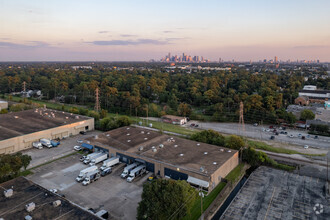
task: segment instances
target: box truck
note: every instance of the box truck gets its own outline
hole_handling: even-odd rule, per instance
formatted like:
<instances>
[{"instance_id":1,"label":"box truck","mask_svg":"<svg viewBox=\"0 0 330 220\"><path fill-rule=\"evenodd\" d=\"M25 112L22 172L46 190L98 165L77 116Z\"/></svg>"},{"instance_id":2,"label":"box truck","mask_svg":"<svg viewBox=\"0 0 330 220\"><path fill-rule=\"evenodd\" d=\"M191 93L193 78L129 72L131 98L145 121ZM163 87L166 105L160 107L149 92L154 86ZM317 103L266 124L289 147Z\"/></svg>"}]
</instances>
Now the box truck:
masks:
<instances>
[{"instance_id":1,"label":"box truck","mask_svg":"<svg viewBox=\"0 0 330 220\"><path fill-rule=\"evenodd\" d=\"M104 161L103 160L103 164L100 169L101 170L103 170L109 167L111 167L117 165L119 162L119 158L117 157L113 157L109 159L108 159Z\"/></svg>"},{"instance_id":2,"label":"box truck","mask_svg":"<svg viewBox=\"0 0 330 220\"><path fill-rule=\"evenodd\" d=\"M44 146L50 148L52 147L51 141L47 139L40 139L40 143Z\"/></svg>"},{"instance_id":3,"label":"box truck","mask_svg":"<svg viewBox=\"0 0 330 220\"><path fill-rule=\"evenodd\" d=\"M145 173L146 171L146 167L145 165L141 165L137 167L131 171L130 172L130 173L127 179L127 182L131 182L137 177Z\"/></svg>"},{"instance_id":4,"label":"box truck","mask_svg":"<svg viewBox=\"0 0 330 220\"><path fill-rule=\"evenodd\" d=\"M130 171L137 167L139 165L136 163L132 163L134 164L127 165L124 169L121 175L122 178L125 178L129 175Z\"/></svg>"},{"instance_id":5,"label":"box truck","mask_svg":"<svg viewBox=\"0 0 330 220\"><path fill-rule=\"evenodd\" d=\"M85 186L99 179L100 177L100 171L98 170L93 171L88 173L87 174L83 182L81 183Z\"/></svg>"},{"instance_id":6,"label":"box truck","mask_svg":"<svg viewBox=\"0 0 330 220\"><path fill-rule=\"evenodd\" d=\"M96 157L90 161L89 165L92 166L93 166L107 159L108 157L109 156L105 153L104 153L102 154L101 154Z\"/></svg>"},{"instance_id":7,"label":"box truck","mask_svg":"<svg viewBox=\"0 0 330 220\"><path fill-rule=\"evenodd\" d=\"M77 182L80 182L84 180L87 174L87 173L92 172L96 170L98 170L97 166L91 166L93 167L89 167L80 171L80 173L76 179Z\"/></svg>"},{"instance_id":8,"label":"box truck","mask_svg":"<svg viewBox=\"0 0 330 220\"><path fill-rule=\"evenodd\" d=\"M82 162L85 164L89 164L91 161L92 160L96 158L97 157L103 153L99 152L98 153L94 153L91 155L87 155L86 159Z\"/></svg>"}]
</instances>

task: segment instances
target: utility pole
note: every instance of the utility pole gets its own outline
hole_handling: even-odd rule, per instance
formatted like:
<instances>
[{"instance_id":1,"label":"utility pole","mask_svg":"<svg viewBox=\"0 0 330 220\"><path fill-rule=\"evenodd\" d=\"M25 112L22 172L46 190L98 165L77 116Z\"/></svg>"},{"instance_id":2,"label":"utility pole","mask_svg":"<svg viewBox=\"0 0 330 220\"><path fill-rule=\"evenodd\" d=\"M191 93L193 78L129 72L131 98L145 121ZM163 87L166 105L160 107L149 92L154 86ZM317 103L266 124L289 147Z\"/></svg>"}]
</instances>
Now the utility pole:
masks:
<instances>
[{"instance_id":1,"label":"utility pole","mask_svg":"<svg viewBox=\"0 0 330 220\"><path fill-rule=\"evenodd\" d=\"M23 91L25 94L26 90L26 82L24 80L23 85Z\"/></svg>"},{"instance_id":2,"label":"utility pole","mask_svg":"<svg viewBox=\"0 0 330 220\"><path fill-rule=\"evenodd\" d=\"M94 108L96 112L98 112L102 109L100 107L99 92L99 88L97 87L95 91L95 107Z\"/></svg>"},{"instance_id":3,"label":"utility pole","mask_svg":"<svg viewBox=\"0 0 330 220\"><path fill-rule=\"evenodd\" d=\"M247 144L246 143L245 131L244 118L244 105L242 101L240 103L240 110L239 123L238 127L239 131L238 133L240 134L238 135L243 135L245 140L245 148ZM244 149L240 148L240 162L242 162L242 155L243 151L242 150ZM242 130L242 134L241 133Z\"/></svg>"}]
</instances>

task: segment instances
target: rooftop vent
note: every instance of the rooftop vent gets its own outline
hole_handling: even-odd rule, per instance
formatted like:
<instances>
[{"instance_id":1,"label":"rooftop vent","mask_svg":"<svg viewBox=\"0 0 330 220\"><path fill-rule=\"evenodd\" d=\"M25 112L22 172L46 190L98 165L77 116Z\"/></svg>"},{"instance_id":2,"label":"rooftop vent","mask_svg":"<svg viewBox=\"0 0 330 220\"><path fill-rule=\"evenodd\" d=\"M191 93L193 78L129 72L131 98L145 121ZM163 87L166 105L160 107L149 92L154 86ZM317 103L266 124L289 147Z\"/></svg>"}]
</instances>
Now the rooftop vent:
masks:
<instances>
[{"instance_id":1,"label":"rooftop vent","mask_svg":"<svg viewBox=\"0 0 330 220\"><path fill-rule=\"evenodd\" d=\"M153 146L152 145L152 149L155 149L157 147Z\"/></svg>"},{"instance_id":2,"label":"rooftop vent","mask_svg":"<svg viewBox=\"0 0 330 220\"><path fill-rule=\"evenodd\" d=\"M149 138L144 138L144 140L147 140Z\"/></svg>"},{"instance_id":3,"label":"rooftop vent","mask_svg":"<svg viewBox=\"0 0 330 220\"><path fill-rule=\"evenodd\" d=\"M208 153L209 152L204 152L204 155L207 155Z\"/></svg>"},{"instance_id":4,"label":"rooftop vent","mask_svg":"<svg viewBox=\"0 0 330 220\"><path fill-rule=\"evenodd\" d=\"M107 137L111 136L109 135L111 134L106 134Z\"/></svg>"},{"instance_id":5,"label":"rooftop vent","mask_svg":"<svg viewBox=\"0 0 330 220\"><path fill-rule=\"evenodd\" d=\"M26 211L31 212L35 209L35 203L33 202L30 203L25 206Z\"/></svg>"},{"instance_id":6,"label":"rooftop vent","mask_svg":"<svg viewBox=\"0 0 330 220\"><path fill-rule=\"evenodd\" d=\"M98 139L98 135L96 135L95 134L94 139Z\"/></svg>"},{"instance_id":7,"label":"rooftop vent","mask_svg":"<svg viewBox=\"0 0 330 220\"><path fill-rule=\"evenodd\" d=\"M174 145L175 148L179 146L178 145Z\"/></svg>"},{"instance_id":8,"label":"rooftop vent","mask_svg":"<svg viewBox=\"0 0 330 220\"><path fill-rule=\"evenodd\" d=\"M141 131L141 134L144 134L144 131Z\"/></svg>"},{"instance_id":9,"label":"rooftop vent","mask_svg":"<svg viewBox=\"0 0 330 220\"><path fill-rule=\"evenodd\" d=\"M24 219L27 220L32 220L32 217L29 215L27 215L27 217L26 215Z\"/></svg>"},{"instance_id":10,"label":"rooftop vent","mask_svg":"<svg viewBox=\"0 0 330 220\"><path fill-rule=\"evenodd\" d=\"M57 207L61 205L61 200L57 200L52 203L53 205L53 207Z\"/></svg>"},{"instance_id":11,"label":"rooftop vent","mask_svg":"<svg viewBox=\"0 0 330 220\"><path fill-rule=\"evenodd\" d=\"M178 155L181 156L181 157L185 155L182 153Z\"/></svg>"},{"instance_id":12,"label":"rooftop vent","mask_svg":"<svg viewBox=\"0 0 330 220\"><path fill-rule=\"evenodd\" d=\"M221 152L225 151L223 150L225 149L220 149Z\"/></svg>"},{"instance_id":13,"label":"rooftop vent","mask_svg":"<svg viewBox=\"0 0 330 220\"><path fill-rule=\"evenodd\" d=\"M226 152L231 152L231 150L229 150Z\"/></svg>"},{"instance_id":14,"label":"rooftop vent","mask_svg":"<svg viewBox=\"0 0 330 220\"><path fill-rule=\"evenodd\" d=\"M75 119L79 119L79 116L75 116Z\"/></svg>"},{"instance_id":15,"label":"rooftop vent","mask_svg":"<svg viewBox=\"0 0 330 220\"><path fill-rule=\"evenodd\" d=\"M205 170L205 169L202 165L200 168L200 172L204 172Z\"/></svg>"},{"instance_id":16,"label":"rooftop vent","mask_svg":"<svg viewBox=\"0 0 330 220\"><path fill-rule=\"evenodd\" d=\"M139 151L141 151L145 148L142 146L141 146L139 147Z\"/></svg>"},{"instance_id":17,"label":"rooftop vent","mask_svg":"<svg viewBox=\"0 0 330 220\"><path fill-rule=\"evenodd\" d=\"M128 126L127 130L131 129L129 128Z\"/></svg>"},{"instance_id":18,"label":"rooftop vent","mask_svg":"<svg viewBox=\"0 0 330 220\"><path fill-rule=\"evenodd\" d=\"M68 119L70 118L66 117L64 118Z\"/></svg>"},{"instance_id":19,"label":"rooftop vent","mask_svg":"<svg viewBox=\"0 0 330 220\"><path fill-rule=\"evenodd\" d=\"M62 113L64 114L64 110Z\"/></svg>"},{"instance_id":20,"label":"rooftop vent","mask_svg":"<svg viewBox=\"0 0 330 220\"><path fill-rule=\"evenodd\" d=\"M150 132L147 132L147 134L150 134Z\"/></svg>"},{"instance_id":21,"label":"rooftop vent","mask_svg":"<svg viewBox=\"0 0 330 220\"><path fill-rule=\"evenodd\" d=\"M200 143L197 143L197 146L200 146Z\"/></svg>"},{"instance_id":22,"label":"rooftop vent","mask_svg":"<svg viewBox=\"0 0 330 220\"><path fill-rule=\"evenodd\" d=\"M15 119L16 117L16 119L20 117L16 116L14 116Z\"/></svg>"},{"instance_id":23,"label":"rooftop vent","mask_svg":"<svg viewBox=\"0 0 330 220\"><path fill-rule=\"evenodd\" d=\"M73 114L74 113L69 114L72 116Z\"/></svg>"},{"instance_id":24,"label":"rooftop vent","mask_svg":"<svg viewBox=\"0 0 330 220\"><path fill-rule=\"evenodd\" d=\"M128 136L131 134L127 133L127 137Z\"/></svg>"},{"instance_id":25,"label":"rooftop vent","mask_svg":"<svg viewBox=\"0 0 330 220\"><path fill-rule=\"evenodd\" d=\"M157 149L152 149L153 152L157 152Z\"/></svg>"},{"instance_id":26,"label":"rooftop vent","mask_svg":"<svg viewBox=\"0 0 330 220\"><path fill-rule=\"evenodd\" d=\"M131 142L131 140L127 140L127 142Z\"/></svg>"},{"instance_id":27,"label":"rooftop vent","mask_svg":"<svg viewBox=\"0 0 330 220\"><path fill-rule=\"evenodd\" d=\"M161 144L160 143L159 148L163 148L164 146L165 145Z\"/></svg>"},{"instance_id":28,"label":"rooftop vent","mask_svg":"<svg viewBox=\"0 0 330 220\"><path fill-rule=\"evenodd\" d=\"M217 162L213 162L213 165L217 165Z\"/></svg>"},{"instance_id":29,"label":"rooftop vent","mask_svg":"<svg viewBox=\"0 0 330 220\"><path fill-rule=\"evenodd\" d=\"M11 189L6 190L4 192L4 196L7 198L11 197L13 194L13 190Z\"/></svg>"}]
</instances>

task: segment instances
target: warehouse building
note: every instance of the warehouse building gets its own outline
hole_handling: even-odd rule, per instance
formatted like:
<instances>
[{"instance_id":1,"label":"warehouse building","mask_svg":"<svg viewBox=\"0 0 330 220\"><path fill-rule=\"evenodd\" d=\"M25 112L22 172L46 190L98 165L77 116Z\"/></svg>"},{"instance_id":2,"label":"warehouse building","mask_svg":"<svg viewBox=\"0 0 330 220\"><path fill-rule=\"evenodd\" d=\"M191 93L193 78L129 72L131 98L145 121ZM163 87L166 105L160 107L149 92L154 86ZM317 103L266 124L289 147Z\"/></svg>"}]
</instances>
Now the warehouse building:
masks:
<instances>
[{"instance_id":1,"label":"warehouse building","mask_svg":"<svg viewBox=\"0 0 330 220\"><path fill-rule=\"evenodd\" d=\"M34 109L18 112L14 112L6 114L0 114L0 154L17 152L32 147L32 143L38 141L42 138L51 139L60 139L75 135L82 131L87 131L94 130L94 119L89 117L77 115L60 111L39 108L41 109Z\"/></svg>"},{"instance_id":2,"label":"warehouse building","mask_svg":"<svg viewBox=\"0 0 330 220\"><path fill-rule=\"evenodd\" d=\"M62 197L45 189L42 187L22 177L17 178L0 184L1 191L0 196L0 219L54 219L69 220L74 219L87 220L102 219L86 210L81 208Z\"/></svg>"},{"instance_id":3,"label":"warehouse building","mask_svg":"<svg viewBox=\"0 0 330 220\"><path fill-rule=\"evenodd\" d=\"M124 127L114 130L86 139L90 145L93 145L96 151L104 151L108 152L110 156L118 156L121 162L129 164L135 162L145 163L147 170L163 177L168 178L186 180L193 185L203 188L210 191L233 169L239 164L238 151L212 145L193 141L168 135L164 135L157 132L141 128L131 127Z\"/></svg>"}]
</instances>

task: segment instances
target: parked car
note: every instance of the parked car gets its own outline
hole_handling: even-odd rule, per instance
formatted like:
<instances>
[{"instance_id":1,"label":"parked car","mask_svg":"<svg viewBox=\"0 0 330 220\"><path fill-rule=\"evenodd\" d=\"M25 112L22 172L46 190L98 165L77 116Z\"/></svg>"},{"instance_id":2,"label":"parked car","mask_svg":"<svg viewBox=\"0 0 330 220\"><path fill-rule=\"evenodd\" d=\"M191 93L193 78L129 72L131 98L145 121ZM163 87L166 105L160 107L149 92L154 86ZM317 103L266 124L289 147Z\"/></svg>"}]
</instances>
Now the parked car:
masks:
<instances>
[{"instance_id":1,"label":"parked car","mask_svg":"<svg viewBox=\"0 0 330 220\"><path fill-rule=\"evenodd\" d=\"M193 123L189 126L194 127L196 125Z\"/></svg>"},{"instance_id":2,"label":"parked car","mask_svg":"<svg viewBox=\"0 0 330 220\"><path fill-rule=\"evenodd\" d=\"M56 189L50 189L49 191L53 193L57 193L59 191Z\"/></svg>"},{"instance_id":3,"label":"parked car","mask_svg":"<svg viewBox=\"0 0 330 220\"><path fill-rule=\"evenodd\" d=\"M275 136L271 136L270 139L273 140L275 139Z\"/></svg>"},{"instance_id":4,"label":"parked car","mask_svg":"<svg viewBox=\"0 0 330 220\"><path fill-rule=\"evenodd\" d=\"M83 143L83 140L77 140L77 143L81 143L79 144Z\"/></svg>"},{"instance_id":5,"label":"parked car","mask_svg":"<svg viewBox=\"0 0 330 220\"><path fill-rule=\"evenodd\" d=\"M42 149L43 147L41 142L34 142L33 141L32 146L38 149Z\"/></svg>"},{"instance_id":6,"label":"parked car","mask_svg":"<svg viewBox=\"0 0 330 220\"><path fill-rule=\"evenodd\" d=\"M266 129L266 132L270 132L270 129Z\"/></svg>"},{"instance_id":7,"label":"parked car","mask_svg":"<svg viewBox=\"0 0 330 220\"><path fill-rule=\"evenodd\" d=\"M83 135L87 134L86 133L86 131L80 131L79 133Z\"/></svg>"},{"instance_id":8,"label":"parked car","mask_svg":"<svg viewBox=\"0 0 330 220\"><path fill-rule=\"evenodd\" d=\"M82 150L82 147L80 146L74 146L74 148L73 146L74 150L78 151Z\"/></svg>"},{"instance_id":9,"label":"parked car","mask_svg":"<svg viewBox=\"0 0 330 220\"><path fill-rule=\"evenodd\" d=\"M289 135L290 138L294 138L294 135L292 134Z\"/></svg>"},{"instance_id":10,"label":"parked car","mask_svg":"<svg viewBox=\"0 0 330 220\"><path fill-rule=\"evenodd\" d=\"M196 123L195 127L199 127L198 123L197 125Z\"/></svg>"},{"instance_id":11,"label":"parked car","mask_svg":"<svg viewBox=\"0 0 330 220\"><path fill-rule=\"evenodd\" d=\"M307 149L310 147L308 145L304 145L304 148Z\"/></svg>"},{"instance_id":12,"label":"parked car","mask_svg":"<svg viewBox=\"0 0 330 220\"><path fill-rule=\"evenodd\" d=\"M279 135L279 133L278 132L274 132L275 135Z\"/></svg>"},{"instance_id":13,"label":"parked car","mask_svg":"<svg viewBox=\"0 0 330 220\"><path fill-rule=\"evenodd\" d=\"M258 123L254 123L253 126L258 126Z\"/></svg>"},{"instance_id":14,"label":"parked car","mask_svg":"<svg viewBox=\"0 0 330 220\"><path fill-rule=\"evenodd\" d=\"M318 136L316 135L315 134L314 139L318 139Z\"/></svg>"},{"instance_id":15,"label":"parked car","mask_svg":"<svg viewBox=\"0 0 330 220\"><path fill-rule=\"evenodd\" d=\"M302 136L301 139L304 140L305 140L305 136Z\"/></svg>"},{"instance_id":16,"label":"parked car","mask_svg":"<svg viewBox=\"0 0 330 220\"><path fill-rule=\"evenodd\" d=\"M298 134L298 137L302 137L302 134Z\"/></svg>"},{"instance_id":17,"label":"parked car","mask_svg":"<svg viewBox=\"0 0 330 220\"><path fill-rule=\"evenodd\" d=\"M274 126L269 126L269 129L272 129L273 127Z\"/></svg>"}]
</instances>

